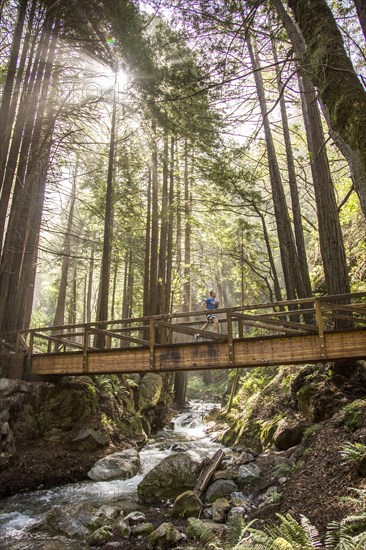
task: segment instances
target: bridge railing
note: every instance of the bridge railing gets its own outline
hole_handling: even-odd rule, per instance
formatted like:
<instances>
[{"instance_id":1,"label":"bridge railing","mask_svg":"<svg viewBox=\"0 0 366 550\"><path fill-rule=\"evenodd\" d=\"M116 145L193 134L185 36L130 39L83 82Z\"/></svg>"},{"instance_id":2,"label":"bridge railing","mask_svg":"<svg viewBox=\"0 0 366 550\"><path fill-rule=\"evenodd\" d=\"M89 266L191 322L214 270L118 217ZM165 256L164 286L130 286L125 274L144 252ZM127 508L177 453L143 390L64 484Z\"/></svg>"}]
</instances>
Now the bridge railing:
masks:
<instances>
[{"instance_id":1,"label":"bridge railing","mask_svg":"<svg viewBox=\"0 0 366 550\"><path fill-rule=\"evenodd\" d=\"M366 327L366 292L331 296L315 297L262 304L252 304L228 308L223 308L213 311L219 322L218 332L201 328L206 319L207 311L203 310L118 320L35 328L16 332L15 352L25 351L28 355L37 354L73 352L82 351L84 355L101 350L137 347L150 348L152 361L154 354L153 350L158 346L190 343L195 343L195 335L199 336L199 342L228 342L229 349L235 339L275 336L287 336L303 334L318 334L320 346L324 341L324 333L331 330L350 330Z\"/></svg>"}]
</instances>

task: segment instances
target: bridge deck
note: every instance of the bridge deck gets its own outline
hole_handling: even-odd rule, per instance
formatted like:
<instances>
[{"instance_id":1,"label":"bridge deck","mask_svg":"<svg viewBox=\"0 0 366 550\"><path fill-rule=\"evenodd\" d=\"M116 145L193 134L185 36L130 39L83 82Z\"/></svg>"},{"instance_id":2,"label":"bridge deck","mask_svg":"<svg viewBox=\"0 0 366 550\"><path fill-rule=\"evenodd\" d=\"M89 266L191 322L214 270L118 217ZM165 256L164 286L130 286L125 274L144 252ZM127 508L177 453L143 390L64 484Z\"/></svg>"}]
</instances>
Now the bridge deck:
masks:
<instances>
[{"instance_id":1,"label":"bridge deck","mask_svg":"<svg viewBox=\"0 0 366 550\"><path fill-rule=\"evenodd\" d=\"M32 374L56 374L69 375L174 371L187 371L209 369L223 369L232 368L322 362L343 359L355 359L366 358L366 330L360 330L324 334L325 352L321 351L317 335L308 335L279 337L279 336L237 340L233 341L232 360L229 356L227 342L207 342L187 344L173 344L155 347L153 366L151 363L150 350L145 348L115 349L89 352L85 362L82 352L36 355L32 356Z\"/></svg>"},{"instance_id":2,"label":"bridge deck","mask_svg":"<svg viewBox=\"0 0 366 550\"><path fill-rule=\"evenodd\" d=\"M22 357L26 357L28 375L69 375L200 370L309 363L366 358L366 292L339 296L330 296L266 304L252 305L216 310L221 329L218 334L200 328L205 319L206 312L202 311L57 327L48 327L19 331L11 336L16 337L15 353L6 355L4 362L12 358L15 366ZM193 337L196 333L200 335L200 341L196 343Z\"/></svg>"}]
</instances>

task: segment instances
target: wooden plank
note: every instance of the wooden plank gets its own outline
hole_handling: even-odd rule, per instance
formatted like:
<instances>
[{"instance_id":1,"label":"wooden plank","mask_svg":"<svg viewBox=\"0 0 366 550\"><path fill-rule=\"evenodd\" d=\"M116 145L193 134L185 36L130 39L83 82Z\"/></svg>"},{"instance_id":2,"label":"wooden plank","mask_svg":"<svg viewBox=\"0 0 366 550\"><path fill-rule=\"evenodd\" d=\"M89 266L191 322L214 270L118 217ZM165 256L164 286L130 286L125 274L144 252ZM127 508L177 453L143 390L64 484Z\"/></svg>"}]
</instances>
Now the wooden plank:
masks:
<instances>
[{"instance_id":1,"label":"wooden plank","mask_svg":"<svg viewBox=\"0 0 366 550\"><path fill-rule=\"evenodd\" d=\"M168 328L173 331L191 335L199 334L201 337L208 338L219 341L227 341L227 336L205 330L205 331L195 328L188 327L184 325L167 323L158 321L160 322L156 323L158 327Z\"/></svg>"},{"instance_id":2,"label":"wooden plank","mask_svg":"<svg viewBox=\"0 0 366 550\"><path fill-rule=\"evenodd\" d=\"M109 331L102 329L93 328L89 328L89 331L95 333L99 333L112 338L116 338L125 341L137 343L143 346L149 346L149 342L146 340L141 339L130 336L122 335L113 331Z\"/></svg>"},{"instance_id":3,"label":"wooden plank","mask_svg":"<svg viewBox=\"0 0 366 550\"><path fill-rule=\"evenodd\" d=\"M290 334L299 334L299 330L282 327L278 327L270 324L261 322L254 316L235 312L233 315L233 318L238 318L242 319L243 324L251 326L268 330L275 330L279 332L282 332Z\"/></svg>"},{"instance_id":4,"label":"wooden plank","mask_svg":"<svg viewBox=\"0 0 366 550\"><path fill-rule=\"evenodd\" d=\"M276 325L282 325L282 326L301 330L311 332L317 332L317 328L313 325L310 325L305 323L301 323L290 321L286 321L274 318L274 317L266 315L266 316L259 315L255 317L259 319L264 319L272 324ZM302 314L302 310L298 310L297 314Z\"/></svg>"},{"instance_id":5,"label":"wooden plank","mask_svg":"<svg viewBox=\"0 0 366 550\"><path fill-rule=\"evenodd\" d=\"M353 323L366 324L366 319L358 318L355 317L338 314L323 311L323 316L328 318L331 319L337 319L349 321L351 323Z\"/></svg>"},{"instance_id":6,"label":"wooden plank","mask_svg":"<svg viewBox=\"0 0 366 550\"><path fill-rule=\"evenodd\" d=\"M207 466L202 470L200 474L196 484L194 488L194 492L199 496L201 495L209 483L214 473L217 469L222 461L225 453L222 449L219 449L214 455Z\"/></svg>"},{"instance_id":7,"label":"wooden plank","mask_svg":"<svg viewBox=\"0 0 366 550\"><path fill-rule=\"evenodd\" d=\"M333 311L336 310L345 311L353 313L362 313L366 314L366 304L361 303L361 304L342 305L338 304L331 304L327 303L321 305L321 309L324 311L329 310Z\"/></svg>"},{"instance_id":8,"label":"wooden plank","mask_svg":"<svg viewBox=\"0 0 366 550\"><path fill-rule=\"evenodd\" d=\"M55 342L60 343L66 346L74 347L78 349L84 349L84 345L83 344L79 344L74 342L53 336L48 336L41 334L37 332L33 332L33 336L45 339L50 342ZM98 349L92 347L89 349Z\"/></svg>"}]
</instances>

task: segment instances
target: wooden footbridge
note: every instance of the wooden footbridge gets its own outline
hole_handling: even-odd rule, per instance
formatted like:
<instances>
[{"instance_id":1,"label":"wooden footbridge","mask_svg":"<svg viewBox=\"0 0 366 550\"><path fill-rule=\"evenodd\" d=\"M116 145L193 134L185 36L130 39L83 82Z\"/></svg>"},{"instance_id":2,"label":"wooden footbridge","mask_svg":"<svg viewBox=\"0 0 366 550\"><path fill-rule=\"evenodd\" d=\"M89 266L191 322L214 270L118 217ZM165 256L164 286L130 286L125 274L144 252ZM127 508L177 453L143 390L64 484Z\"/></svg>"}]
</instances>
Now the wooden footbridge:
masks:
<instances>
[{"instance_id":1,"label":"wooden footbridge","mask_svg":"<svg viewBox=\"0 0 366 550\"><path fill-rule=\"evenodd\" d=\"M200 329L205 320L205 311L196 311L113 321L22 330L12 334L14 347L1 355L1 362L10 372L24 368L26 376L43 375L86 375L108 373L135 373L173 371L189 371L205 369L221 369L324 362L339 360L366 359L366 293L306 298L301 300L251 305L215 310L220 325L218 333ZM196 343L195 334L200 337Z\"/></svg>"}]
</instances>

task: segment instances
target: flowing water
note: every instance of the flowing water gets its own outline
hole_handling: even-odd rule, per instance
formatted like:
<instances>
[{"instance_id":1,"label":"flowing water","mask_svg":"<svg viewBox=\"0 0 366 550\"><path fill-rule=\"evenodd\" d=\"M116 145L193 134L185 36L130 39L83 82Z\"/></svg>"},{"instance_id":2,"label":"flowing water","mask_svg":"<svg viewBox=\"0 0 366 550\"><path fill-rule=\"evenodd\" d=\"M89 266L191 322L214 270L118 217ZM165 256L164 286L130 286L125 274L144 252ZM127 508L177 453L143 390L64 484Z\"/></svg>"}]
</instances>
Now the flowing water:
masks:
<instances>
[{"instance_id":1,"label":"flowing water","mask_svg":"<svg viewBox=\"0 0 366 550\"><path fill-rule=\"evenodd\" d=\"M219 447L206 432L203 418L214 405L206 403L202 404L193 402L190 408L174 418L174 429L165 429L154 436L140 452L141 470L139 474L127 480L119 480L99 482L85 481L66 485L48 490L41 490L15 495L0 502L0 550L12 548L20 550L44 548L56 549L61 548L74 549L84 548L79 542L75 544L71 541L63 540L59 537L53 539L51 545L48 537L46 546L45 539L41 540L34 539L30 542L28 535L31 528L40 523L49 512L55 507L61 507L86 502L96 507L106 504L111 504L125 510L135 510L143 507L137 503L137 486L142 479L151 469L165 458L174 452L188 450L196 454L200 457L211 456Z\"/></svg>"}]
</instances>

